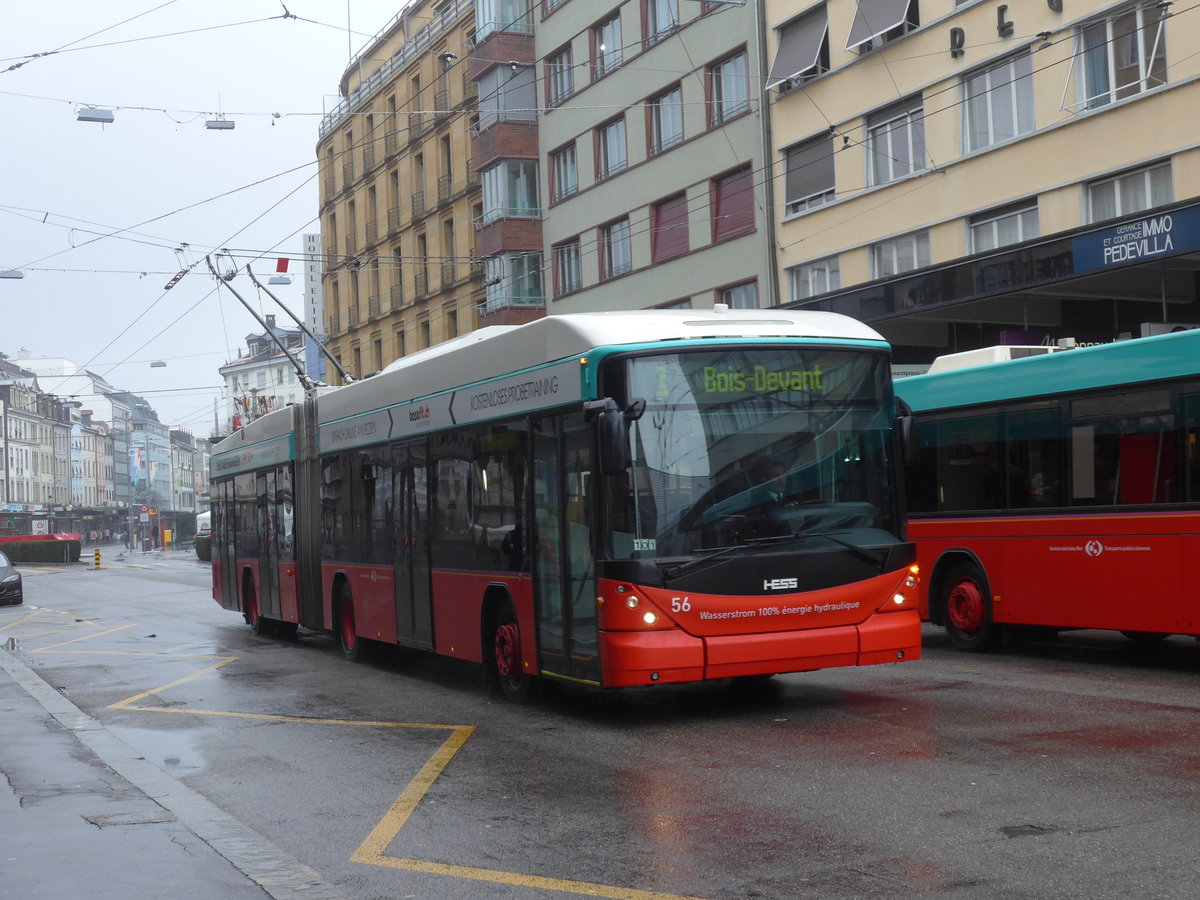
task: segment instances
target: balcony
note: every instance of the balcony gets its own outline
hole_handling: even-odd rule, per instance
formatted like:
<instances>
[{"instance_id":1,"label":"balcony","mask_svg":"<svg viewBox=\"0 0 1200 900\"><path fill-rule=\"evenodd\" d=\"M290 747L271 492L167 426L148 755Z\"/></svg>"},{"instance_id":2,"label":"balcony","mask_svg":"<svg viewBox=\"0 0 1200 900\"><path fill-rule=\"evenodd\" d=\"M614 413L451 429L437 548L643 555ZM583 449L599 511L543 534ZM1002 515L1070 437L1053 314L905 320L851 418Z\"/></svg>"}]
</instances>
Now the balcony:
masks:
<instances>
[{"instance_id":1,"label":"balcony","mask_svg":"<svg viewBox=\"0 0 1200 900\"><path fill-rule=\"evenodd\" d=\"M399 207L393 207L388 210L387 221L388 235L393 236L398 233L401 227L401 212Z\"/></svg>"},{"instance_id":2,"label":"balcony","mask_svg":"<svg viewBox=\"0 0 1200 900\"><path fill-rule=\"evenodd\" d=\"M357 328L360 324L359 312L356 306L352 306L348 312L349 314L348 328L351 329Z\"/></svg>"},{"instance_id":3,"label":"balcony","mask_svg":"<svg viewBox=\"0 0 1200 900\"><path fill-rule=\"evenodd\" d=\"M478 96L478 83L469 77L470 73L470 69L464 69L463 76L463 99L464 103L477 100Z\"/></svg>"},{"instance_id":4,"label":"balcony","mask_svg":"<svg viewBox=\"0 0 1200 900\"><path fill-rule=\"evenodd\" d=\"M443 175L438 178L437 183L437 193L438 205L441 206L447 203L452 199L453 191L453 180L451 175Z\"/></svg>"},{"instance_id":5,"label":"balcony","mask_svg":"<svg viewBox=\"0 0 1200 900\"><path fill-rule=\"evenodd\" d=\"M425 117L423 111L418 111L408 114L408 138L410 143L418 140L424 128L425 122Z\"/></svg>"},{"instance_id":6,"label":"balcony","mask_svg":"<svg viewBox=\"0 0 1200 900\"><path fill-rule=\"evenodd\" d=\"M340 333L340 323L338 314L335 313L328 316L326 326L326 336L333 336Z\"/></svg>"},{"instance_id":7,"label":"balcony","mask_svg":"<svg viewBox=\"0 0 1200 900\"><path fill-rule=\"evenodd\" d=\"M385 156L391 156L398 152L400 144L397 133L393 130L384 135L384 148Z\"/></svg>"},{"instance_id":8,"label":"balcony","mask_svg":"<svg viewBox=\"0 0 1200 900\"><path fill-rule=\"evenodd\" d=\"M331 176L330 176L323 179L323 187L322 192L323 198L327 200L333 196L336 190L335 179Z\"/></svg>"},{"instance_id":9,"label":"balcony","mask_svg":"<svg viewBox=\"0 0 1200 900\"><path fill-rule=\"evenodd\" d=\"M358 251L357 235L349 234L345 238L345 254L350 257L357 255Z\"/></svg>"},{"instance_id":10,"label":"balcony","mask_svg":"<svg viewBox=\"0 0 1200 900\"><path fill-rule=\"evenodd\" d=\"M412 204L412 215L414 219L422 217L426 213L425 196L424 190L413 193L411 198Z\"/></svg>"},{"instance_id":11,"label":"balcony","mask_svg":"<svg viewBox=\"0 0 1200 900\"><path fill-rule=\"evenodd\" d=\"M403 293L403 286L402 281L398 279L396 283L390 285L389 290L390 310L394 311L400 309L403 305L404 298Z\"/></svg>"},{"instance_id":12,"label":"balcony","mask_svg":"<svg viewBox=\"0 0 1200 900\"><path fill-rule=\"evenodd\" d=\"M343 188L347 187L353 183L355 179L355 169L353 161L348 161L343 164L342 172L343 178Z\"/></svg>"},{"instance_id":13,"label":"balcony","mask_svg":"<svg viewBox=\"0 0 1200 900\"><path fill-rule=\"evenodd\" d=\"M368 318L372 320L377 319L381 316L381 305L379 296L370 296L368 299Z\"/></svg>"},{"instance_id":14,"label":"balcony","mask_svg":"<svg viewBox=\"0 0 1200 900\"><path fill-rule=\"evenodd\" d=\"M428 295L429 291L428 282L429 284L428 271L419 271L415 273L415 298L422 298Z\"/></svg>"},{"instance_id":15,"label":"balcony","mask_svg":"<svg viewBox=\"0 0 1200 900\"><path fill-rule=\"evenodd\" d=\"M441 286L444 291L455 283L456 277L457 267L454 262L443 262L441 265Z\"/></svg>"},{"instance_id":16,"label":"balcony","mask_svg":"<svg viewBox=\"0 0 1200 900\"><path fill-rule=\"evenodd\" d=\"M450 103L450 95L448 90L439 90L434 95L434 116L436 121L440 121L446 117L451 112Z\"/></svg>"},{"instance_id":17,"label":"balcony","mask_svg":"<svg viewBox=\"0 0 1200 900\"><path fill-rule=\"evenodd\" d=\"M375 138L369 138L367 143L362 152L363 169L364 173L371 171L375 165Z\"/></svg>"},{"instance_id":18,"label":"balcony","mask_svg":"<svg viewBox=\"0 0 1200 900\"><path fill-rule=\"evenodd\" d=\"M378 224L374 221L370 221L365 224L365 238L366 246L371 246L378 242Z\"/></svg>"}]
</instances>

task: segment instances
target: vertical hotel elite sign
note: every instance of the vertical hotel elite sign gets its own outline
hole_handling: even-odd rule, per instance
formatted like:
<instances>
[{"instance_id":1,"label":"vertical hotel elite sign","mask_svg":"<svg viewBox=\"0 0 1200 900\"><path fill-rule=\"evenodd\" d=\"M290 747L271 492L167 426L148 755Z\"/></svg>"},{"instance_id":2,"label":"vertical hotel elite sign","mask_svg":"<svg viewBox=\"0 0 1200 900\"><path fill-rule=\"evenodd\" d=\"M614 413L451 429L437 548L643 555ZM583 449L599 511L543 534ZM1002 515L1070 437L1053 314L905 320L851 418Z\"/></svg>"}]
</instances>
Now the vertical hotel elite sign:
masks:
<instances>
[{"instance_id":1,"label":"vertical hotel elite sign","mask_svg":"<svg viewBox=\"0 0 1200 900\"><path fill-rule=\"evenodd\" d=\"M320 233L303 235L304 257L304 304L306 325L313 334L323 341L325 336L324 327L324 309L322 279L323 268L322 251L322 237ZM305 369L314 380L322 382L326 381L325 359L315 345L306 340Z\"/></svg>"}]
</instances>

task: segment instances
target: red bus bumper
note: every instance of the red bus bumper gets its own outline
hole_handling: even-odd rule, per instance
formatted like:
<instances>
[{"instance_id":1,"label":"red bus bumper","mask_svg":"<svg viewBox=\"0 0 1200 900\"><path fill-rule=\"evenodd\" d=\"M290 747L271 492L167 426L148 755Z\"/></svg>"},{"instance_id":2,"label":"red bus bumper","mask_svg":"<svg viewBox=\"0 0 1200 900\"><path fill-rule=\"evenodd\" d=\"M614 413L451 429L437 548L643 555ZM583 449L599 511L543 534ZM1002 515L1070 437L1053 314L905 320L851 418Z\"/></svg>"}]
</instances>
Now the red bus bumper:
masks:
<instances>
[{"instance_id":1,"label":"red bus bumper","mask_svg":"<svg viewBox=\"0 0 1200 900\"><path fill-rule=\"evenodd\" d=\"M679 629L641 632L601 631L600 637L603 686L610 687L674 683L915 660L920 658L920 617L915 610L875 614L860 624L813 629L752 634L694 637Z\"/></svg>"}]
</instances>

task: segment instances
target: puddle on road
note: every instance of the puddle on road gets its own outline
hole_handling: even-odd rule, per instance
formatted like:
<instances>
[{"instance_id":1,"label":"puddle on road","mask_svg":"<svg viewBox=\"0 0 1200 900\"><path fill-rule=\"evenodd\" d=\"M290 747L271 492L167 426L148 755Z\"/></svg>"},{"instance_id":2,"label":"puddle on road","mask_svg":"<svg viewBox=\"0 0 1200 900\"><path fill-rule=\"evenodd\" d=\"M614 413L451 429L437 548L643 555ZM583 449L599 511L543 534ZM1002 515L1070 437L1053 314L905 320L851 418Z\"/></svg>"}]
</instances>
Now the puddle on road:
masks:
<instances>
[{"instance_id":1,"label":"puddle on road","mask_svg":"<svg viewBox=\"0 0 1200 900\"><path fill-rule=\"evenodd\" d=\"M191 731L169 731L109 725L108 729L147 760L174 776L190 775L206 766L205 760L194 745L195 734Z\"/></svg>"}]
</instances>

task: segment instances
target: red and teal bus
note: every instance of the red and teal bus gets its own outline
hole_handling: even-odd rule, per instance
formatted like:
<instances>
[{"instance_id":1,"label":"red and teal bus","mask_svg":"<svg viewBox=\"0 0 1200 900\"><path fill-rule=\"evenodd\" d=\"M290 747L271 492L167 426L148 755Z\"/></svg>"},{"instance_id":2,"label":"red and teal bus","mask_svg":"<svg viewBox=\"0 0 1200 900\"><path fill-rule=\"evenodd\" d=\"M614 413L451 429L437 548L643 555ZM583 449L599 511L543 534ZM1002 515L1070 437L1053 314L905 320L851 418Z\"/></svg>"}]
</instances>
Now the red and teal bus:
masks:
<instances>
[{"instance_id":1,"label":"red and teal bus","mask_svg":"<svg viewBox=\"0 0 1200 900\"><path fill-rule=\"evenodd\" d=\"M922 616L945 627L954 646L974 652L995 646L1005 626L1034 626L1044 629L1109 629L1146 642L1172 634L1200 635L1200 339L1200 329L1044 354L898 379L897 393L913 412L920 441L919 461L908 473L909 534L916 543L922 574Z\"/></svg>"},{"instance_id":2,"label":"red and teal bus","mask_svg":"<svg viewBox=\"0 0 1200 900\"><path fill-rule=\"evenodd\" d=\"M920 649L913 545L906 540L898 477L898 433L887 343L862 323L829 313L717 309L553 315L522 326L488 327L397 361L377 375L261 417L219 443L212 454L214 598L260 632L295 633L297 626L334 632L351 660L375 643L420 649L483 664L511 699L522 700L535 678L563 680L602 688L687 682L919 659Z\"/></svg>"}]
</instances>

